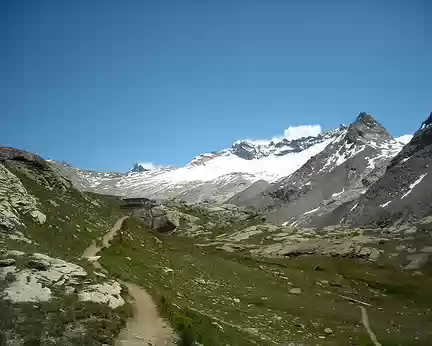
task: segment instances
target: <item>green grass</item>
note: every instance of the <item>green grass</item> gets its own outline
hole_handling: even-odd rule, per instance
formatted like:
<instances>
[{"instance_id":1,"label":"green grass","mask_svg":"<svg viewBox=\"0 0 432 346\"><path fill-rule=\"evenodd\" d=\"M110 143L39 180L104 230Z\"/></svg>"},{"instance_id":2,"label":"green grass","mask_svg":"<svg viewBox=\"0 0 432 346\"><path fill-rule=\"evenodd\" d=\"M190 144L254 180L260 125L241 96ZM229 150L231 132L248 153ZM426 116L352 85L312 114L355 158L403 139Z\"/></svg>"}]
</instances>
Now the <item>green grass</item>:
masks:
<instances>
[{"instance_id":1,"label":"green grass","mask_svg":"<svg viewBox=\"0 0 432 346\"><path fill-rule=\"evenodd\" d=\"M31 303L14 303L4 300L0 300L0 308L2 312L0 322L0 344L11 338L6 335L12 333L17 338L23 340L25 345L100 345L106 343L110 344L123 327L127 317L131 315L131 308L128 304L114 310L105 305L88 302L80 302L75 294L68 296L59 296L47 302Z\"/></svg>"},{"instance_id":2,"label":"green grass","mask_svg":"<svg viewBox=\"0 0 432 346\"><path fill-rule=\"evenodd\" d=\"M239 254L230 254L210 248L198 248L193 239L171 236L155 235L163 240L163 245L157 244L152 233L133 219L124 224L133 239L116 237L111 248L103 251L102 265L116 276L139 284L148 290L159 304L161 312L165 315L180 334L185 330L196 340L206 345L218 345L222 344L239 345L283 343L293 342L316 346L318 339L320 345L346 345L350 342L357 345L368 345L370 341L360 321L360 308L339 296L344 295L371 303L374 307L368 308L373 330L383 344L400 344L425 345L431 342L432 323L427 311L432 305L430 294L432 285L429 277L414 277L409 273L403 273L392 267L383 268L377 265L362 263L349 259L338 259L321 256L308 256L291 259L259 259ZM290 287L300 287L303 292L300 296L288 293ZM323 331L328 327L334 331L334 335L326 336ZM409 295L413 285L422 293ZM323 271L312 270L318 263ZM379 282L381 286L372 286L371 282ZM328 280L329 284L318 284L323 280ZM125 260L126 255L131 257L131 261ZM167 268L174 270L168 273ZM317 338L325 335L325 339Z\"/></svg>"},{"instance_id":3,"label":"green grass","mask_svg":"<svg viewBox=\"0 0 432 346\"><path fill-rule=\"evenodd\" d=\"M104 280L94 274L92 266L86 261L79 258L85 248L108 231L121 214L119 198L88 193L81 193L74 189L60 189L55 179L48 182L56 187L50 190L42 181L45 177L41 171L37 181L31 178L32 174L38 176L37 172L29 172L8 167L19 178L30 194L37 198L39 210L47 216L47 223L39 224L28 215L21 216L25 226L19 229L27 238L33 240L32 244L3 237L0 250L20 250L30 254L36 252L43 253L79 264L87 270L87 280L93 284ZM131 305L127 303L123 306L113 310L105 304L79 301L77 294L67 295L63 292L52 289L54 296L49 302L25 303L13 303L7 300L0 299L0 346L14 338L25 345L94 345L111 344L132 313ZM0 280L0 294L13 278L11 273L5 280ZM26 264L27 256L17 257L17 268L22 269ZM127 289L122 294L127 301Z\"/></svg>"},{"instance_id":4,"label":"green grass","mask_svg":"<svg viewBox=\"0 0 432 346\"><path fill-rule=\"evenodd\" d=\"M85 248L89 246L93 241L105 234L108 230L121 215L119 198L88 193L82 193L74 189L70 189L64 192L49 189L32 181L28 176L19 171L10 169L14 174L19 177L30 194L36 197L39 203L38 207L47 217L46 223L40 225L32 219L30 215L24 216L24 222L26 226L22 231L29 238L37 242L43 252L53 256L57 256L69 260L80 256ZM58 205L56 207L50 201Z\"/></svg>"}]
</instances>

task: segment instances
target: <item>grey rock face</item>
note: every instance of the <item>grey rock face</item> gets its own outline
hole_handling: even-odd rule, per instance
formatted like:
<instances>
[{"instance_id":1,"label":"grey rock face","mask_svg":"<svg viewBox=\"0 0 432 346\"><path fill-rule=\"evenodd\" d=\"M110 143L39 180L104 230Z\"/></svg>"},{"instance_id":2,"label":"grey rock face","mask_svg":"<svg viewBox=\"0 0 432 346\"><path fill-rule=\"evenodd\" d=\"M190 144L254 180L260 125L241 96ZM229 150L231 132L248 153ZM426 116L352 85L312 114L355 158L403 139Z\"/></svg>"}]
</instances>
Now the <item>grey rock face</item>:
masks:
<instances>
[{"instance_id":1,"label":"grey rock face","mask_svg":"<svg viewBox=\"0 0 432 346\"><path fill-rule=\"evenodd\" d=\"M350 210L350 205L342 205L338 211L347 221L355 225L369 225L382 227L389 226L395 223L413 223L432 214L432 173L432 126L429 125L418 131L407 145L392 159L387 168L384 175L377 180L370 186L365 194L360 196L355 203L359 206L354 210ZM423 224L425 229L429 227L426 219Z\"/></svg>"},{"instance_id":2,"label":"grey rock face","mask_svg":"<svg viewBox=\"0 0 432 346\"><path fill-rule=\"evenodd\" d=\"M49 189L57 189L60 191L65 191L73 186L71 182L58 172L54 167L37 155L13 148L5 147L0 147L0 163L9 169L14 169L20 172L39 184Z\"/></svg>"},{"instance_id":3,"label":"grey rock face","mask_svg":"<svg viewBox=\"0 0 432 346\"><path fill-rule=\"evenodd\" d=\"M150 170L145 168L141 165L139 163L135 163L131 169L130 172L135 172L135 173L139 172L143 172L150 171Z\"/></svg>"},{"instance_id":4,"label":"grey rock face","mask_svg":"<svg viewBox=\"0 0 432 346\"><path fill-rule=\"evenodd\" d=\"M267 187L255 184L230 199L231 203L253 206L266 213L269 219L278 222L290 222L294 225L303 225L321 226L319 216L330 214L340 206L355 200L375 181L385 173L385 167L393 156L397 154L402 147L401 143L394 140L388 133L370 114L361 113L349 127L341 127L333 141L321 152L313 157L299 169L289 176L278 181ZM343 214L338 220L332 219L332 225L343 221ZM355 203L349 206L354 208Z\"/></svg>"},{"instance_id":5,"label":"grey rock face","mask_svg":"<svg viewBox=\"0 0 432 346\"><path fill-rule=\"evenodd\" d=\"M144 206L138 206L129 207L130 212L134 215L142 219L147 226L148 227L154 230L162 233L166 233L175 230L178 225L169 217L167 208L153 204L151 204Z\"/></svg>"},{"instance_id":6,"label":"grey rock face","mask_svg":"<svg viewBox=\"0 0 432 346\"><path fill-rule=\"evenodd\" d=\"M150 211L151 215L151 228L157 231L162 233L166 233L172 231L177 228L176 227L176 226L168 217L165 210L162 209L157 207L155 207Z\"/></svg>"}]
</instances>

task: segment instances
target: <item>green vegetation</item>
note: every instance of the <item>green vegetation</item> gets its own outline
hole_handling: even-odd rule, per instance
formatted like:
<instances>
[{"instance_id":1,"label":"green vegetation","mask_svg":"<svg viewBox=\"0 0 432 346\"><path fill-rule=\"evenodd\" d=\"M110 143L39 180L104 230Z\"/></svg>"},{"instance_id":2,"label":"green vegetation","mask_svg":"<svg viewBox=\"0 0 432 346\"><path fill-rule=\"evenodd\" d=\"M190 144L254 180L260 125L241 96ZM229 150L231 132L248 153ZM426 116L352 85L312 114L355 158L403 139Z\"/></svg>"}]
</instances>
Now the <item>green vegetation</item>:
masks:
<instances>
[{"instance_id":1,"label":"green vegetation","mask_svg":"<svg viewBox=\"0 0 432 346\"><path fill-rule=\"evenodd\" d=\"M137 221L130 219L125 222L122 234L114 238L112 246L103 251L102 265L119 278L139 284L148 290L159 304L160 310L170 321L184 340L195 340L205 345L219 345L224 344L239 345L283 343L302 343L306 345L316 345L318 339L320 345L369 345L370 340L362 324L358 305L350 302L345 297L349 297L372 304L368 309L373 331L383 345L426 345L432 342L431 332L432 322L427 311L432 305L432 282L429 277L413 276L391 266L361 263L352 259L341 259L319 256L307 256L290 259L259 259L237 253L231 254L208 247L200 247L195 244L195 240L177 236L164 236L152 233ZM302 294L289 294L290 288L301 288ZM332 328L332 336L323 332L325 328ZM313 270L318 264L322 270ZM408 293L416 286L412 296Z\"/></svg>"},{"instance_id":2,"label":"green vegetation","mask_svg":"<svg viewBox=\"0 0 432 346\"><path fill-rule=\"evenodd\" d=\"M61 192L57 189L53 190L48 189L44 186L37 184L20 171L9 169L19 178L30 193L37 198L40 209L47 217L46 223L38 224L29 215L24 218L25 228L22 232L28 237L39 244L39 250L49 255L60 257L67 260L73 259L81 255L84 249L108 230L121 215L119 198L89 193L82 193L74 189ZM23 251L30 246L23 244Z\"/></svg>"},{"instance_id":3,"label":"green vegetation","mask_svg":"<svg viewBox=\"0 0 432 346\"><path fill-rule=\"evenodd\" d=\"M36 252L43 253L81 265L89 273L85 279L89 283L96 283L106 280L94 274L93 268L88 261L79 258L85 248L104 234L111 227L121 214L119 207L120 203L119 198L88 193L81 193L72 188L60 188L58 180L51 179L49 183L56 184L54 188L49 188L40 182L46 178L46 172L38 172L40 181L35 181L33 176L29 172L8 167L21 181L29 193L38 199L38 209L47 216L45 224L40 224L29 215L21 215L25 226L18 230L33 243L7 237L2 237L0 245L0 258L4 258L2 252L9 250L19 250L30 254ZM8 300L0 299L0 345L4 345L7 341L12 344L37 345L95 345L110 344L124 326L128 317L132 315L132 309L129 303L115 309L111 308L106 304L79 301L77 292L67 294L63 291L52 286L53 297L49 302L14 303ZM8 272L3 281L0 276L0 296L8 285L15 280L14 274ZM22 270L26 265L29 256L17 256L15 266ZM124 300L128 299L126 289L122 293Z\"/></svg>"},{"instance_id":4,"label":"green vegetation","mask_svg":"<svg viewBox=\"0 0 432 346\"><path fill-rule=\"evenodd\" d=\"M126 318L131 315L131 305L125 305L115 310L111 309L105 304L98 304L90 302L80 302L76 294L59 296L47 302L33 303L12 303L6 300L0 300L0 308L2 315L0 322L0 345L5 344L6 335L13 333L15 340L23 340L25 345L97 345L111 342L124 326Z\"/></svg>"}]
</instances>

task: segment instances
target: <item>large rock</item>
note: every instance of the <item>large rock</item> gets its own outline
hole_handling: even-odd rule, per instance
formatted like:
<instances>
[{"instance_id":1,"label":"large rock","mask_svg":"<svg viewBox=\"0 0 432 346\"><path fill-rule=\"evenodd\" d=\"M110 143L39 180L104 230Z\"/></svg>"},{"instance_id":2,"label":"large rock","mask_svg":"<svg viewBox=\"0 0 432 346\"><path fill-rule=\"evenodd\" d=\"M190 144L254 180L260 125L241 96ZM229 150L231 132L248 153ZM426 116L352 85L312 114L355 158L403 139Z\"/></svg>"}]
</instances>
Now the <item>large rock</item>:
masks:
<instances>
[{"instance_id":1,"label":"large rock","mask_svg":"<svg viewBox=\"0 0 432 346\"><path fill-rule=\"evenodd\" d=\"M173 222L169 217L167 208L163 206L156 206L150 209L145 209L137 210L133 213L140 217L148 227L152 229L162 233L166 233L175 230L177 226L174 219Z\"/></svg>"},{"instance_id":2,"label":"large rock","mask_svg":"<svg viewBox=\"0 0 432 346\"><path fill-rule=\"evenodd\" d=\"M155 217L152 219L152 223L151 228L159 232L164 233L172 231L176 229L176 225L172 222L169 219L167 215L162 215Z\"/></svg>"}]
</instances>

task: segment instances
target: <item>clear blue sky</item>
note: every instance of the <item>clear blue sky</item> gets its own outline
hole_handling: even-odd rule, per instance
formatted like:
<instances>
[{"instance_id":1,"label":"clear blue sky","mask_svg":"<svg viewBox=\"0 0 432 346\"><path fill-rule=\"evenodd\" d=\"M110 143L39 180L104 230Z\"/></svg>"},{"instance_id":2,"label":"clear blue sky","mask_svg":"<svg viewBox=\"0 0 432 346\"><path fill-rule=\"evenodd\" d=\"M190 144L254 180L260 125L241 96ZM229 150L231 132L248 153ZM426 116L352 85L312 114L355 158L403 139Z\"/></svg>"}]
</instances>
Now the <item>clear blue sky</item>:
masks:
<instances>
[{"instance_id":1,"label":"clear blue sky","mask_svg":"<svg viewBox=\"0 0 432 346\"><path fill-rule=\"evenodd\" d=\"M158 164L183 165L199 153L221 149L242 138L270 138L281 133L289 125L320 124L327 129L352 121L360 111L369 111L396 136L414 131L432 110L432 7L429 0L277 0L148 1L110 0L2 0L0 4L0 35L2 50L0 57L0 144L25 149L49 158L66 161L80 168L125 171L136 161L149 161Z\"/></svg>"}]
</instances>

